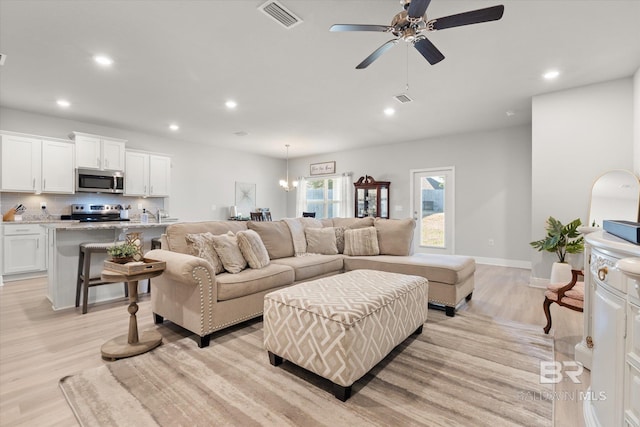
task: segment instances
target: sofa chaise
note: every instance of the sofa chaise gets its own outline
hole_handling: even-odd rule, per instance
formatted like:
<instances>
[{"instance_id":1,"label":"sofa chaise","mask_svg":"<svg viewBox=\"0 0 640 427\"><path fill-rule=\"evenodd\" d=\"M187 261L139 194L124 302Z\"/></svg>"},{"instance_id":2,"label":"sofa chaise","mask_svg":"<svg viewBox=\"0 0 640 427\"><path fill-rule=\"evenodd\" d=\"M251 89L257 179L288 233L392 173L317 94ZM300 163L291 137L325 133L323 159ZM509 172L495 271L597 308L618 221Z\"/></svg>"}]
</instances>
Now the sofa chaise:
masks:
<instances>
[{"instance_id":1,"label":"sofa chaise","mask_svg":"<svg viewBox=\"0 0 640 427\"><path fill-rule=\"evenodd\" d=\"M199 347L208 346L211 333L262 315L265 295L272 291L299 283L354 270L365 269L407 274L425 277L429 281L428 302L445 307L447 315L454 316L457 305L471 298L474 287L475 261L468 256L412 254L412 243L415 226L414 219L385 219L363 218L334 218L330 219L296 218L277 221L213 221L170 224L162 238L161 248L147 252L146 257L167 262L163 275L153 279L151 301L155 324L168 320L194 333ZM233 273L223 270L218 261L210 259L195 242L203 236L213 240L218 253L220 240L253 238L257 235L259 239L257 251L266 251L259 268L229 268ZM252 255L247 257L250 265L257 263Z\"/></svg>"}]
</instances>

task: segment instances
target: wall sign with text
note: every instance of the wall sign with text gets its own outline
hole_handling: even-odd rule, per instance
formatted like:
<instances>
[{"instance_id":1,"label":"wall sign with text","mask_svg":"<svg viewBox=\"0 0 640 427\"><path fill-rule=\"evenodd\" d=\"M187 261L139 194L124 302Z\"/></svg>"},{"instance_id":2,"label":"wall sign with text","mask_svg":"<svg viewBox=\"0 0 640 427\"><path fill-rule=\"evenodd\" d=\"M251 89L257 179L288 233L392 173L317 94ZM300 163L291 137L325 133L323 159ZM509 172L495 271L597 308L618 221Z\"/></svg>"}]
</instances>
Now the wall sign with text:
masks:
<instances>
[{"instance_id":1,"label":"wall sign with text","mask_svg":"<svg viewBox=\"0 0 640 427\"><path fill-rule=\"evenodd\" d=\"M331 174L335 174L336 167L336 163L334 160L329 162L310 164L310 175L318 175Z\"/></svg>"}]
</instances>

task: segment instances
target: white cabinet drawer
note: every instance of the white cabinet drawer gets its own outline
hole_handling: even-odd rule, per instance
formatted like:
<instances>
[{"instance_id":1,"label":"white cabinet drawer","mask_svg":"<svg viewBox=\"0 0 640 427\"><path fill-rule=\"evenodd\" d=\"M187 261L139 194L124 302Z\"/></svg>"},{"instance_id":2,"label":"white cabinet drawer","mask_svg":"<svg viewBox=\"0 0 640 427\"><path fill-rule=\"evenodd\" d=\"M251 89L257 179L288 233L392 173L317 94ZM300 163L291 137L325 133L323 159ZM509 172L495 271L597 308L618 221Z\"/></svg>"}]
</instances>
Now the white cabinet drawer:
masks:
<instances>
[{"instance_id":1,"label":"white cabinet drawer","mask_svg":"<svg viewBox=\"0 0 640 427\"><path fill-rule=\"evenodd\" d=\"M17 235L21 235L40 234L42 231L41 225L37 224L20 224L22 225L13 224L9 225L5 224L3 228L4 228L4 235L6 236Z\"/></svg>"}]
</instances>

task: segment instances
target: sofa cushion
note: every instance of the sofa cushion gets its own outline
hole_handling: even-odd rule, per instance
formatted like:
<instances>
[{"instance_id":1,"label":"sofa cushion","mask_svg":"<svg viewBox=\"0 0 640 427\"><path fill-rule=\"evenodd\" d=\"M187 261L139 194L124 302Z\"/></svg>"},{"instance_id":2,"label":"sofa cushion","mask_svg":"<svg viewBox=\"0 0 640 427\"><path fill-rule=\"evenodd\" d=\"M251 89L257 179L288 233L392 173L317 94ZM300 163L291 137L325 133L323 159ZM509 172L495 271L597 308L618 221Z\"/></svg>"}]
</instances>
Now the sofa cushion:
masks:
<instances>
[{"instance_id":1,"label":"sofa cushion","mask_svg":"<svg viewBox=\"0 0 640 427\"><path fill-rule=\"evenodd\" d=\"M282 258L271 262L292 267L295 273L295 281L297 282L329 274L333 274L342 272L344 264L342 255L329 255L309 254L302 257L296 257Z\"/></svg>"},{"instance_id":2,"label":"sofa cushion","mask_svg":"<svg viewBox=\"0 0 640 427\"><path fill-rule=\"evenodd\" d=\"M272 263L260 269L246 269L236 274L223 273L216 276L217 288L217 297L219 301L229 300L267 290L289 285L293 283L295 275L293 269L288 266Z\"/></svg>"},{"instance_id":3,"label":"sofa cushion","mask_svg":"<svg viewBox=\"0 0 640 427\"><path fill-rule=\"evenodd\" d=\"M301 217L296 219L303 225L304 229L309 228L321 228L324 226L322 221L318 219L309 217Z\"/></svg>"},{"instance_id":4,"label":"sofa cushion","mask_svg":"<svg viewBox=\"0 0 640 427\"><path fill-rule=\"evenodd\" d=\"M238 273L247 267L247 263L238 245L237 237L230 231L226 234L217 236L213 236L213 245L226 271L230 273Z\"/></svg>"},{"instance_id":5,"label":"sofa cushion","mask_svg":"<svg viewBox=\"0 0 640 427\"><path fill-rule=\"evenodd\" d=\"M307 253L330 255L338 254L338 250L336 244L336 239L335 232L333 227L327 227L323 228L310 228L305 230L305 233L307 241Z\"/></svg>"},{"instance_id":6,"label":"sofa cushion","mask_svg":"<svg viewBox=\"0 0 640 427\"><path fill-rule=\"evenodd\" d=\"M187 244L185 237L186 233L203 233L210 232L214 235L219 235L227 233L229 231L235 232L248 229L245 221L204 221L202 222L186 222L169 224L165 230L167 247L165 248L163 243L163 249L167 249L171 251L186 254L190 254L190 250Z\"/></svg>"},{"instance_id":7,"label":"sofa cushion","mask_svg":"<svg viewBox=\"0 0 640 427\"><path fill-rule=\"evenodd\" d=\"M332 218L332 223L334 227L343 227L351 229L355 229L359 228L370 227L374 225L374 217L365 217L363 218Z\"/></svg>"},{"instance_id":8,"label":"sofa cushion","mask_svg":"<svg viewBox=\"0 0 640 427\"><path fill-rule=\"evenodd\" d=\"M367 227L365 228L349 229L345 230L344 237L345 241L344 254L352 256L364 256L379 255L379 248L377 239L377 235L375 227Z\"/></svg>"},{"instance_id":9,"label":"sofa cushion","mask_svg":"<svg viewBox=\"0 0 640 427\"><path fill-rule=\"evenodd\" d=\"M238 241L238 245L243 256L251 268L256 269L262 268L269 264L269 258L268 253L259 235L254 230L248 230L244 231L239 231L236 235Z\"/></svg>"},{"instance_id":10,"label":"sofa cushion","mask_svg":"<svg viewBox=\"0 0 640 427\"><path fill-rule=\"evenodd\" d=\"M260 236L267 250L271 260L286 257L294 256L294 250L293 241L289 227L284 221L248 221L248 228L257 232Z\"/></svg>"},{"instance_id":11,"label":"sofa cushion","mask_svg":"<svg viewBox=\"0 0 640 427\"><path fill-rule=\"evenodd\" d=\"M362 257L345 258L344 263L345 270L368 269L422 276L426 278L431 282L438 282L452 285L460 283L464 281L475 272L475 261L472 257L453 255L421 254L417 254L410 256L395 256L385 255Z\"/></svg>"},{"instance_id":12,"label":"sofa cushion","mask_svg":"<svg viewBox=\"0 0 640 427\"><path fill-rule=\"evenodd\" d=\"M209 232L204 233L187 233L185 237L189 250L189 254L205 259L211 264L216 275L224 271L224 267L215 250L213 243L213 239L214 235Z\"/></svg>"},{"instance_id":13,"label":"sofa cushion","mask_svg":"<svg viewBox=\"0 0 640 427\"><path fill-rule=\"evenodd\" d=\"M392 255L405 256L412 254L412 242L416 223L413 218L399 219L389 219L375 218L374 222L374 226L376 230L379 248L381 255Z\"/></svg>"}]
</instances>

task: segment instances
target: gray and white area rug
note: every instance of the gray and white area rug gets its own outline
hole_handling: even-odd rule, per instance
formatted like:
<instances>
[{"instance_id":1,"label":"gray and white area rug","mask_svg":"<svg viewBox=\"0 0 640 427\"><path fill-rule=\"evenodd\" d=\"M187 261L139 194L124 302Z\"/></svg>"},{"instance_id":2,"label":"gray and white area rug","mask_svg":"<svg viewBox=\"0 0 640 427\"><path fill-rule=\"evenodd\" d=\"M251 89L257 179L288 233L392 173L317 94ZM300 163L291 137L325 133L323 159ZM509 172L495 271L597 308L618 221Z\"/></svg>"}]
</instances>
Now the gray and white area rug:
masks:
<instances>
[{"instance_id":1,"label":"gray and white area rug","mask_svg":"<svg viewBox=\"0 0 640 427\"><path fill-rule=\"evenodd\" d=\"M186 338L160 347L146 354L114 362L60 379L60 386L81 426L302 426L551 426L553 422L553 401L549 399L532 399L528 397L552 394L552 385L540 383L540 361L553 361L553 339L543 334L540 328L462 312L451 318L431 309L422 335L411 337L397 347L370 372L354 384L352 397L344 403L333 396L330 382L287 362L277 367L271 366L262 345L262 322L256 321L234 327L215 337L208 348L199 349L193 340Z\"/></svg>"}]
</instances>

